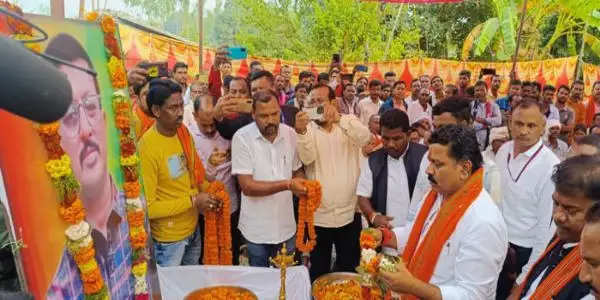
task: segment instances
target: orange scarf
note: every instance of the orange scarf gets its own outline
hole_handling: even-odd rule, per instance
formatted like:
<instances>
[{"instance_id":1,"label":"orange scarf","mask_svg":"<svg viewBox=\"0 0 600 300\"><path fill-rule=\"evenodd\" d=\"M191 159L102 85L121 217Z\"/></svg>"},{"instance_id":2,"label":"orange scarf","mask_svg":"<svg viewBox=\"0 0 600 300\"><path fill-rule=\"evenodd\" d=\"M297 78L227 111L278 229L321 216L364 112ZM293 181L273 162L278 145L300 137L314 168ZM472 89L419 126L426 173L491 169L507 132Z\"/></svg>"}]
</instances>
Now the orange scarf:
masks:
<instances>
[{"instance_id":1,"label":"orange scarf","mask_svg":"<svg viewBox=\"0 0 600 300\"><path fill-rule=\"evenodd\" d=\"M198 189L198 191L201 191L203 187L205 178L205 170L199 157L194 146L192 138L187 128L182 124L177 130L177 136L182 146L187 163L188 170L190 171L190 179L192 186Z\"/></svg>"},{"instance_id":2,"label":"orange scarf","mask_svg":"<svg viewBox=\"0 0 600 300\"><path fill-rule=\"evenodd\" d=\"M134 110L138 118L140 123L139 132L136 132L137 136L137 140L141 139L141 138L146 131L151 128L155 121L155 119L150 117L145 113L144 113L139 105L135 104L134 105Z\"/></svg>"},{"instance_id":3,"label":"orange scarf","mask_svg":"<svg viewBox=\"0 0 600 300\"><path fill-rule=\"evenodd\" d=\"M537 287L535 291L530 298L531 299L549 300L558 294L565 285L578 275L582 265L582 260L578 244L568 254ZM544 253L532 267L523 283L519 287L517 296L519 299L526 284L530 278L529 277L534 269L549 253L556 245L560 241L556 237L551 244L547 248Z\"/></svg>"},{"instance_id":4,"label":"orange scarf","mask_svg":"<svg viewBox=\"0 0 600 300\"><path fill-rule=\"evenodd\" d=\"M453 233L458 223L466 211L479 195L482 189L483 167L473 173L463 186L448 199L442 203L440 210L423 240L419 245L420 238L426 221L437 197L437 193L433 189L429 192L412 228L408 241L403 254L403 260L407 264L407 268L413 276L425 282L429 282L432 276L440 254L447 240ZM405 299L418 299L413 296L405 296Z\"/></svg>"},{"instance_id":5,"label":"orange scarf","mask_svg":"<svg viewBox=\"0 0 600 300\"><path fill-rule=\"evenodd\" d=\"M596 104L594 100L593 96L590 96L587 107L586 116L586 123L587 127L589 127L593 124L593 120L596 113Z\"/></svg>"},{"instance_id":6,"label":"orange scarf","mask_svg":"<svg viewBox=\"0 0 600 300\"><path fill-rule=\"evenodd\" d=\"M576 102L569 99L567 103L567 105L573 109L575 114L575 124L585 124L586 118L586 108L584 104L580 102Z\"/></svg>"}]
</instances>

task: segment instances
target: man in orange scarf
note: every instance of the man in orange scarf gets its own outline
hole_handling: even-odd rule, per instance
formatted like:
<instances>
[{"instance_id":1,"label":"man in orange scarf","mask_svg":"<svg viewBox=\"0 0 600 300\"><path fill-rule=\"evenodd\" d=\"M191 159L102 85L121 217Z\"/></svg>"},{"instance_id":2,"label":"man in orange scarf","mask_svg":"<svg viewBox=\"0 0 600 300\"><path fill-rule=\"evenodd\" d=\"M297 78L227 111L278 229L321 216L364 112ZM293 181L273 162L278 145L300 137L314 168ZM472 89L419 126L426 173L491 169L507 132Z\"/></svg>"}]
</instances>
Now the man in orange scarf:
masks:
<instances>
[{"instance_id":1,"label":"man in orange scarf","mask_svg":"<svg viewBox=\"0 0 600 300\"><path fill-rule=\"evenodd\" d=\"M430 137L428 158L430 162L427 172L432 188L421 204L416 219L404 227L393 228L393 233L383 228L383 245L403 251L403 261L393 273L381 271L380 278L390 286L393 291L404 295L403 299L494 299L497 281L506 253L508 240L506 226L499 210L483 187L483 178L482 158L473 129L454 125L447 125L434 132Z\"/></svg>"},{"instance_id":2,"label":"man in orange scarf","mask_svg":"<svg viewBox=\"0 0 600 300\"><path fill-rule=\"evenodd\" d=\"M191 135L183 124L183 101L181 93L181 86L169 80L153 79L150 84L147 100L150 111L156 120L155 124L143 135L139 142L140 162L154 247L154 254L157 262L161 267L198 264L200 256L201 235L198 225L199 212L218 209L221 203L211 198L205 191L204 168L197 154Z\"/></svg>"},{"instance_id":3,"label":"man in orange scarf","mask_svg":"<svg viewBox=\"0 0 600 300\"><path fill-rule=\"evenodd\" d=\"M577 80L573 82L571 89L571 96L568 102L568 106L574 110L575 114L575 124L585 124L586 118L586 106L583 99L584 91L584 82L580 80Z\"/></svg>"},{"instance_id":4,"label":"man in orange scarf","mask_svg":"<svg viewBox=\"0 0 600 300\"><path fill-rule=\"evenodd\" d=\"M138 141L146 131L153 125L155 121L150 112L147 105L147 96L149 89L149 84L147 81L145 84L134 87L134 92L136 96L136 100L133 105L133 116L135 132Z\"/></svg>"},{"instance_id":5,"label":"man in orange scarf","mask_svg":"<svg viewBox=\"0 0 600 300\"><path fill-rule=\"evenodd\" d=\"M589 288L578 279L578 273L582 266L582 259L579 244L581 233L585 222L584 217L588 209L595 203L599 203L600 199L595 190L596 186L600 183L600 158L596 156L575 156L564 161L556 166L552 178L555 185L555 191L553 195L553 220L556 227L556 234L542 255L533 266L520 286L513 290L510 299L554 299L559 300L574 299L592 299Z\"/></svg>"},{"instance_id":6,"label":"man in orange scarf","mask_svg":"<svg viewBox=\"0 0 600 300\"><path fill-rule=\"evenodd\" d=\"M599 80L595 82L594 83L592 87L592 95L589 100L587 105L586 112L586 123L587 127L590 127L596 124L593 124L595 115L599 113L600 113L600 80Z\"/></svg>"}]
</instances>

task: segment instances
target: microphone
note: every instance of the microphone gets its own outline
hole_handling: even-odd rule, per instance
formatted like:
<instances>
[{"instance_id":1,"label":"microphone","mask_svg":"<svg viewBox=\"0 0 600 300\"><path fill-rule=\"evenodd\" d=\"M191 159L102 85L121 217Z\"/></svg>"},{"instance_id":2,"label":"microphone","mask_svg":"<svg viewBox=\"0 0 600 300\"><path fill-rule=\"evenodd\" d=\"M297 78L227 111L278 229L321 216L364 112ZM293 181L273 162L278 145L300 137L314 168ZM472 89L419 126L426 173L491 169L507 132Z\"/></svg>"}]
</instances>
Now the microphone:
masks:
<instances>
[{"instance_id":1,"label":"microphone","mask_svg":"<svg viewBox=\"0 0 600 300\"><path fill-rule=\"evenodd\" d=\"M21 43L0 35L0 57L2 57L2 64L0 64L0 89L2 93L0 97L0 108L30 120L41 123L49 123L60 119L66 112L72 101L72 93L71 86L65 75L52 64L27 49Z\"/></svg>"}]
</instances>

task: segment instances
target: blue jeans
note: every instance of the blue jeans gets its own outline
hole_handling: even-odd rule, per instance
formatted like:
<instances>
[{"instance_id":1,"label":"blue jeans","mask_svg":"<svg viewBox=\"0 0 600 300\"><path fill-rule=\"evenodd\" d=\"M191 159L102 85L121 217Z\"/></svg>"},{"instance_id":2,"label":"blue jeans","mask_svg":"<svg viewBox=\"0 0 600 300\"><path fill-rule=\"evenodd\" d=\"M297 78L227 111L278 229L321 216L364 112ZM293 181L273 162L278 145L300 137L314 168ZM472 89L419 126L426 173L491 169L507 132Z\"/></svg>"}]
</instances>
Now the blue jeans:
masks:
<instances>
[{"instance_id":1,"label":"blue jeans","mask_svg":"<svg viewBox=\"0 0 600 300\"><path fill-rule=\"evenodd\" d=\"M269 267L270 263L269 258L274 257L278 254L277 253L281 248L283 242L280 244L258 244L247 241L247 247L249 262L250 266L257 267ZM295 235L289 239L285 242L288 253L292 253L295 249Z\"/></svg>"},{"instance_id":2,"label":"blue jeans","mask_svg":"<svg viewBox=\"0 0 600 300\"><path fill-rule=\"evenodd\" d=\"M157 264L163 267L186 265L198 265L201 253L202 238L198 225L195 231L189 236L181 241L164 243L162 242L154 241L154 250Z\"/></svg>"}]
</instances>

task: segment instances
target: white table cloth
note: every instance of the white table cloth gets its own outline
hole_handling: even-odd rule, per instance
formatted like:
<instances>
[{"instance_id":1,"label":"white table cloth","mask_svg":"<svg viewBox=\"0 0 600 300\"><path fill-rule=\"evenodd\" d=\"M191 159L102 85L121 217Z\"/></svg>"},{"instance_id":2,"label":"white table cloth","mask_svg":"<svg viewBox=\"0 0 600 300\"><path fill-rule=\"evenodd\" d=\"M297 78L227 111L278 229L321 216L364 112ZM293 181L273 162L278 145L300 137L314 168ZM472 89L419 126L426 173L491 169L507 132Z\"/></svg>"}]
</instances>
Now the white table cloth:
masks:
<instances>
[{"instance_id":1,"label":"white table cloth","mask_svg":"<svg viewBox=\"0 0 600 300\"><path fill-rule=\"evenodd\" d=\"M280 270L272 268L246 267L244 266L208 266L198 265L196 266L158 267L158 275L160 284L162 299L168 300L181 299L191 292L198 289L211 286L226 285L233 285L243 287L249 289L261 300L277 300L279 295L280 283ZM288 267L286 274L286 299L295 300L311 300L311 285L308 270L303 266Z\"/></svg>"}]
</instances>

